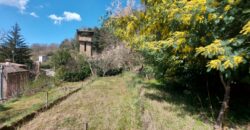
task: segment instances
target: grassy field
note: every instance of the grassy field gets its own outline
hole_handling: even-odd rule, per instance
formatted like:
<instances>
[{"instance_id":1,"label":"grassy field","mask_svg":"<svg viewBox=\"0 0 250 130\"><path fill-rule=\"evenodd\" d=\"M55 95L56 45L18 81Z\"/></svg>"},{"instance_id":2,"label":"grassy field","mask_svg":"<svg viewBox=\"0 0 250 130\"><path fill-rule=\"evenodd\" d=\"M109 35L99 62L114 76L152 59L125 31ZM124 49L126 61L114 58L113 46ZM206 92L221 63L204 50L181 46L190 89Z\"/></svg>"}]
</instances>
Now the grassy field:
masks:
<instances>
[{"instance_id":1,"label":"grassy field","mask_svg":"<svg viewBox=\"0 0 250 130\"><path fill-rule=\"evenodd\" d=\"M36 118L19 128L22 130L32 129L41 130L66 130L83 129L84 123L88 123L89 130L137 130L141 129L146 130L188 130L192 129L197 130L207 130L212 129L212 124L199 120L199 115L186 113L184 104L177 104L167 101L169 95L166 93L161 93L160 91L149 86L149 84L144 82L139 78L133 74L129 73L126 73L118 76L98 78L92 83L86 86L81 90L68 98L56 106L45 112L39 114Z\"/></svg>"},{"instance_id":2,"label":"grassy field","mask_svg":"<svg viewBox=\"0 0 250 130\"><path fill-rule=\"evenodd\" d=\"M131 75L126 74L126 76L121 76L100 78L96 80L90 85L86 86L82 90L71 96L67 99L51 109L46 112L42 113L32 121L20 128L24 130L30 129L43 130L57 130L79 129L83 128L84 122L88 122L89 128L90 130L94 130L98 129L102 130L133 129L140 129L140 124L139 120L140 116L138 110L139 110L138 99L138 92L136 87L127 87L131 79Z\"/></svg>"},{"instance_id":3,"label":"grassy field","mask_svg":"<svg viewBox=\"0 0 250 130\"><path fill-rule=\"evenodd\" d=\"M83 82L79 82L75 83L65 83L60 86L57 87L53 87L49 89L45 92L39 92L31 96L23 96L18 98L12 99L2 104L0 104L0 127L4 125L6 125L8 126L12 124L21 119L27 115L36 111L42 107L45 106L46 102L46 92L48 92L48 103L52 103L53 102L59 98L66 95L71 92L75 90L83 85Z\"/></svg>"}]
</instances>

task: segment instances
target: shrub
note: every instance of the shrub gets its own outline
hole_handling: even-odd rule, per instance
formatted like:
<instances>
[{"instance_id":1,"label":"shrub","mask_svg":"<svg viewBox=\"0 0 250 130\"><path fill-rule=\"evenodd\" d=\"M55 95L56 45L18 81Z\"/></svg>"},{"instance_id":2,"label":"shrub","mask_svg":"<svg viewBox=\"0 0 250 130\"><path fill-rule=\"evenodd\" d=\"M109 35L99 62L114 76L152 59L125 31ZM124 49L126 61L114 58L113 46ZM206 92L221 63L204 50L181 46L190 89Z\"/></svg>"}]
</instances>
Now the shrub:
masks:
<instances>
[{"instance_id":1,"label":"shrub","mask_svg":"<svg viewBox=\"0 0 250 130\"><path fill-rule=\"evenodd\" d=\"M45 63L43 63L43 65L42 63L40 67L43 69L49 69L53 67L49 64Z\"/></svg>"},{"instance_id":2,"label":"shrub","mask_svg":"<svg viewBox=\"0 0 250 130\"><path fill-rule=\"evenodd\" d=\"M134 66L140 64L137 62L141 60L138 60L136 54L132 52L122 44L120 44L115 46L110 46L109 48L105 48L105 50L100 54L93 56L88 62L90 63L93 70L96 75L101 76L107 76L116 75L120 73L124 70L129 70Z\"/></svg>"},{"instance_id":3,"label":"shrub","mask_svg":"<svg viewBox=\"0 0 250 130\"><path fill-rule=\"evenodd\" d=\"M82 70L79 72L67 72L63 75L63 79L64 81L73 82L79 81L84 79L90 75L90 70L91 69L87 68L83 70Z\"/></svg>"},{"instance_id":4,"label":"shrub","mask_svg":"<svg viewBox=\"0 0 250 130\"><path fill-rule=\"evenodd\" d=\"M66 52L63 52L65 55L66 57L65 63L61 64L57 64L58 68L56 70L56 78L62 81L74 82L83 80L87 77L90 76L91 70L90 72L90 68L83 55L80 55L77 53L72 52L71 55L69 51ZM62 57L58 59L64 59L64 57ZM69 53L67 54L64 53ZM67 55L70 54L69 56ZM58 63L60 62L55 62Z\"/></svg>"},{"instance_id":5,"label":"shrub","mask_svg":"<svg viewBox=\"0 0 250 130\"><path fill-rule=\"evenodd\" d=\"M31 95L35 93L39 92L43 90L53 86L55 83L55 82L54 78L48 77L44 75L39 76L36 80L35 80L28 82L26 86L24 88L23 94L26 95Z\"/></svg>"},{"instance_id":6,"label":"shrub","mask_svg":"<svg viewBox=\"0 0 250 130\"><path fill-rule=\"evenodd\" d=\"M58 67L66 65L72 58L68 50L65 49L61 49L56 52L55 53L51 58L51 62L50 64L55 67Z\"/></svg>"}]
</instances>

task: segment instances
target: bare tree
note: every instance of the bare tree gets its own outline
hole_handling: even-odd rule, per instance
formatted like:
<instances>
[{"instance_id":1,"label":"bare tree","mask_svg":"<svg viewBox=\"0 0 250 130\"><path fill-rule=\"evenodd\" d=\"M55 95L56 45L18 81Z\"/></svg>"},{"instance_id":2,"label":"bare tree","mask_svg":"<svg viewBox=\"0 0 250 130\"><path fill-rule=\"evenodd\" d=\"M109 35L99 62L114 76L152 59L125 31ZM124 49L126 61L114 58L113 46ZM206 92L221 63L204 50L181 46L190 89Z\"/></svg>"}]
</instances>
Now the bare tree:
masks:
<instances>
[{"instance_id":1,"label":"bare tree","mask_svg":"<svg viewBox=\"0 0 250 130\"><path fill-rule=\"evenodd\" d=\"M107 8L108 13L113 17L118 17L130 15L133 13L133 10L144 10L145 7L139 3L135 3L137 2L134 0L128 0L126 1L126 5L125 7L121 6L123 5L121 1L122 0L113 0L110 6L110 7Z\"/></svg>"},{"instance_id":2,"label":"bare tree","mask_svg":"<svg viewBox=\"0 0 250 130\"><path fill-rule=\"evenodd\" d=\"M94 57L88 59L88 63L89 63L93 74L97 74L97 72L98 70L102 72L102 76L105 76L109 70L117 70L121 69L125 70L129 70L134 66L138 65L140 61L139 59L138 61L138 56L137 54L132 52L130 49L126 48L125 44L123 43L118 44L120 45L116 45L110 46L104 50L101 54L97 54L93 56Z\"/></svg>"}]
</instances>

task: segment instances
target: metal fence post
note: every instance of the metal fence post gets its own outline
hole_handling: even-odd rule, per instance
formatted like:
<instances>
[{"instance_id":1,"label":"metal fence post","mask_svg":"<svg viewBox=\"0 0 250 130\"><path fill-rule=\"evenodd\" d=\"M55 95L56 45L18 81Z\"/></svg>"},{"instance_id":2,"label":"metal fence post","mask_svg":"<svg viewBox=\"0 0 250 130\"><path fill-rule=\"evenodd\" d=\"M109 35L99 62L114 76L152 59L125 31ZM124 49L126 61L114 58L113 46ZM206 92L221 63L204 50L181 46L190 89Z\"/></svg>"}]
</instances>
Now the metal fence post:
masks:
<instances>
[{"instance_id":1,"label":"metal fence post","mask_svg":"<svg viewBox=\"0 0 250 130\"><path fill-rule=\"evenodd\" d=\"M46 108L48 108L48 91L46 91Z\"/></svg>"}]
</instances>

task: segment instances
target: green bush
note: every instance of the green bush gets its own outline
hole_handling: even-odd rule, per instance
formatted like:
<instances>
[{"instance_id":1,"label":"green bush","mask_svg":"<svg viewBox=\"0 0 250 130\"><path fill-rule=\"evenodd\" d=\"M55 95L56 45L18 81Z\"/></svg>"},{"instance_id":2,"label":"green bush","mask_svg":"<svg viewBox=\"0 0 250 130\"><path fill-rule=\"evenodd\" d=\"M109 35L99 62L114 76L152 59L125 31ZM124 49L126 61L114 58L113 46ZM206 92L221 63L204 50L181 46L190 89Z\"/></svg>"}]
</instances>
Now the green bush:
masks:
<instances>
[{"instance_id":1,"label":"green bush","mask_svg":"<svg viewBox=\"0 0 250 130\"><path fill-rule=\"evenodd\" d=\"M62 67L57 68L55 72L55 78L59 80L63 80L64 78L64 74L65 76L67 69L66 71L65 67L61 66Z\"/></svg>"},{"instance_id":2,"label":"green bush","mask_svg":"<svg viewBox=\"0 0 250 130\"><path fill-rule=\"evenodd\" d=\"M155 73L153 67L152 67L148 65L144 65L146 66L142 66L142 68L139 68L143 70L139 71L139 76L148 78L152 78L156 75L153 74Z\"/></svg>"},{"instance_id":3,"label":"green bush","mask_svg":"<svg viewBox=\"0 0 250 130\"><path fill-rule=\"evenodd\" d=\"M122 73L123 72L123 68L112 68L114 69L109 69L105 74L104 76L114 76ZM103 71L100 69L97 70L97 75L99 76L103 76Z\"/></svg>"},{"instance_id":4,"label":"green bush","mask_svg":"<svg viewBox=\"0 0 250 130\"><path fill-rule=\"evenodd\" d=\"M83 80L87 77L90 76L90 72L91 74L89 67L85 67L85 68L81 70L78 72L65 72L62 78L64 81L73 82L74 82L78 81Z\"/></svg>"},{"instance_id":5,"label":"green bush","mask_svg":"<svg viewBox=\"0 0 250 130\"><path fill-rule=\"evenodd\" d=\"M56 52L55 53L51 58L51 66L58 67L67 65L67 64L72 58L70 54L69 50L63 49L61 49Z\"/></svg>"},{"instance_id":6,"label":"green bush","mask_svg":"<svg viewBox=\"0 0 250 130\"><path fill-rule=\"evenodd\" d=\"M53 67L49 64L41 64L41 68L44 69L49 69Z\"/></svg>"},{"instance_id":7,"label":"green bush","mask_svg":"<svg viewBox=\"0 0 250 130\"><path fill-rule=\"evenodd\" d=\"M59 57L62 57L58 59L66 59L63 61L68 61L61 64L59 61L55 63L60 63L60 64L57 64L56 75L56 79L58 79L62 81L74 82L83 80L87 77L90 76L91 70L90 72L90 68L83 55L79 55L78 53L73 53L75 52L70 53L70 51L65 51L63 52L66 57L62 56ZM62 51L57 52L60 53L62 53ZM58 60L53 60L56 61ZM55 55L57 55L56 53Z\"/></svg>"}]
</instances>

